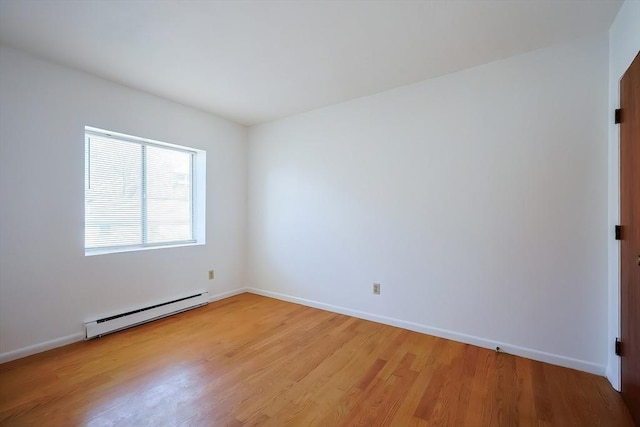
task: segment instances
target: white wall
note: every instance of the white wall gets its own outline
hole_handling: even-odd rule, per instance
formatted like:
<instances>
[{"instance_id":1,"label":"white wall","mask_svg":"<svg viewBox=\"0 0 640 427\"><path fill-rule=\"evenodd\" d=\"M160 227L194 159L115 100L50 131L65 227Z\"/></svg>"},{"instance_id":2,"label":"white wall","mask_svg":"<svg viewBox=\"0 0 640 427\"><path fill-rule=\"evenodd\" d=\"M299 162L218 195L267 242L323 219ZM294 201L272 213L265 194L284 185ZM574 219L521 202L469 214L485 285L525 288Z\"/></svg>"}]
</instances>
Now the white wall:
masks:
<instances>
[{"instance_id":1,"label":"white wall","mask_svg":"<svg viewBox=\"0 0 640 427\"><path fill-rule=\"evenodd\" d=\"M244 286L246 235L246 128L192 109L82 73L42 61L16 50L0 47L0 250L0 362L80 338L84 320L205 289L215 295L233 291ZM84 129L86 125L207 150L207 245L88 257L84 257ZM216 280L207 281L207 270L216 269Z\"/></svg>"},{"instance_id":2,"label":"white wall","mask_svg":"<svg viewBox=\"0 0 640 427\"><path fill-rule=\"evenodd\" d=\"M608 186L609 184L608 213L609 236L608 243L609 266L608 283L608 299L609 325L607 347L608 361L606 375L616 390L620 390L620 359L615 355L613 345L615 338L620 336L620 264L619 243L614 240L614 226L619 223L619 125L614 124L613 111L619 107L619 82L622 76L640 50L640 0L627 0L620 10L609 32L609 165Z\"/></svg>"},{"instance_id":3,"label":"white wall","mask_svg":"<svg viewBox=\"0 0 640 427\"><path fill-rule=\"evenodd\" d=\"M607 359L607 36L603 35L545 49L252 128L249 134L249 285L264 294L354 314L489 347L498 343L510 352L603 374ZM372 282L382 283L382 295L371 295Z\"/></svg>"}]
</instances>

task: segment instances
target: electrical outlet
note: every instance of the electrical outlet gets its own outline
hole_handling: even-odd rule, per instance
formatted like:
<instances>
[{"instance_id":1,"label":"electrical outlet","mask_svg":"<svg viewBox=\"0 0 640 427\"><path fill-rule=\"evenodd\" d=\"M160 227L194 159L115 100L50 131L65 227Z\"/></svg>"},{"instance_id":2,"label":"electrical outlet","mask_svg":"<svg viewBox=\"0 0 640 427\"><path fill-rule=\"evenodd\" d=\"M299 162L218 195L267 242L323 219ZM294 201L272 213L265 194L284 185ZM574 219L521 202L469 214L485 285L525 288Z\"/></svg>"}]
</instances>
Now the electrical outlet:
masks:
<instances>
[{"instance_id":1,"label":"electrical outlet","mask_svg":"<svg viewBox=\"0 0 640 427\"><path fill-rule=\"evenodd\" d=\"M374 283L373 286L373 294L375 294L379 295L380 293L380 284L376 283Z\"/></svg>"},{"instance_id":2,"label":"electrical outlet","mask_svg":"<svg viewBox=\"0 0 640 427\"><path fill-rule=\"evenodd\" d=\"M214 278L214 270L209 270L208 275L209 280L213 280Z\"/></svg>"}]
</instances>

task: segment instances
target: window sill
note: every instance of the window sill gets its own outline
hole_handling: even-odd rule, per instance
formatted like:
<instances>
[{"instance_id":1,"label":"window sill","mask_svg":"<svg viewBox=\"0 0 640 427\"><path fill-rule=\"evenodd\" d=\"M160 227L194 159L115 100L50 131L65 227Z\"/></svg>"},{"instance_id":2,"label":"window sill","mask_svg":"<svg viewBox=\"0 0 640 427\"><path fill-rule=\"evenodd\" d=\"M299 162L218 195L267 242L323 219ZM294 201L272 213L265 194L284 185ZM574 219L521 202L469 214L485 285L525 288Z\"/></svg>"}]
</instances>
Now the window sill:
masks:
<instances>
[{"instance_id":1,"label":"window sill","mask_svg":"<svg viewBox=\"0 0 640 427\"><path fill-rule=\"evenodd\" d=\"M139 246L121 247L103 248L89 249L85 249L85 256L91 256L113 254L117 253L134 252L162 249L184 247L205 245L205 242L189 242L187 243L181 243L164 245L150 246Z\"/></svg>"}]
</instances>

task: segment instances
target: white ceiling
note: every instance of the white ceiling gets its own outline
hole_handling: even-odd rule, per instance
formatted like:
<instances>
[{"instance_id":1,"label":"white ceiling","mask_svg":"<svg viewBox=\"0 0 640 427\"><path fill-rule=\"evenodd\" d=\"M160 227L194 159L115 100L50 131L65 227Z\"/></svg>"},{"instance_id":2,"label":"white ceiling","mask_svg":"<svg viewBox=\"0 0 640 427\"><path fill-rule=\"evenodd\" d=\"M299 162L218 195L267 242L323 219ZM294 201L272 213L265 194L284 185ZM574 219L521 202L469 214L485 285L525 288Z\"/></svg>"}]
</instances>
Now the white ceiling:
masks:
<instances>
[{"instance_id":1,"label":"white ceiling","mask_svg":"<svg viewBox=\"0 0 640 427\"><path fill-rule=\"evenodd\" d=\"M118 1L96 0L0 0L0 42L81 70L249 125L272 120L441 75L579 37L607 31L623 0L509 0L351 1L220 1L138 0Z\"/></svg>"}]
</instances>

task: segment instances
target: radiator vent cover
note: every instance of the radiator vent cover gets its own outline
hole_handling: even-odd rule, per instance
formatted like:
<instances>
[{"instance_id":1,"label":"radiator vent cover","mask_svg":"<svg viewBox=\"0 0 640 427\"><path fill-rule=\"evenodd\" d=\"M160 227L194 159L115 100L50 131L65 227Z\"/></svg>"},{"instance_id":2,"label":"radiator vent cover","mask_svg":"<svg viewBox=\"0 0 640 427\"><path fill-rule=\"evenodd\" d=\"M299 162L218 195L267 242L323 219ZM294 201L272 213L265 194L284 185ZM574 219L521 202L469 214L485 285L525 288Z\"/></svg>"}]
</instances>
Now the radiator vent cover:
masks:
<instances>
[{"instance_id":1,"label":"radiator vent cover","mask_svg":"<svg viewBox=\"0 0 640 427\"><path fill-rule=\"evenodd\" d=\"M85 339L93 338L152 321L207 304L209 301L209 295L207 291L189 296L122 313L88 322L84 323L86 332Z\"/></svg>"}]
</instances>

